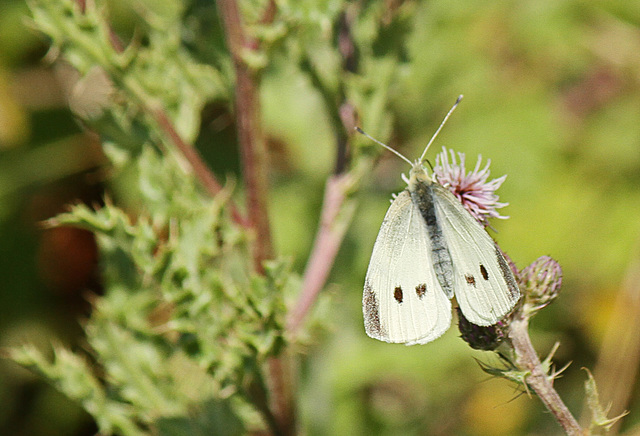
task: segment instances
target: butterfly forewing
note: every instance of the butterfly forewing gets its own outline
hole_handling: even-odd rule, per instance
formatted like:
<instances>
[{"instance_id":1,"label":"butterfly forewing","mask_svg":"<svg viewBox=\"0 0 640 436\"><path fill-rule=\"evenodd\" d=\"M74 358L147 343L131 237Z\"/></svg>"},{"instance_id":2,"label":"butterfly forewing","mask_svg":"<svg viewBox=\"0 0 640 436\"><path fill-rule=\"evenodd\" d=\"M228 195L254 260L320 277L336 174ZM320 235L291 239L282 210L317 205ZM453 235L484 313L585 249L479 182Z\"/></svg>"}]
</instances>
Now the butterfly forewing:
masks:
<instances>
[{"instance_id":1,"label":"butterfly forewing","mask_svg":"<svg viewBox=\"0 0 640 436\"><path fill-rule=\"evenodd\" d=\"M453 261L455 297L466 319L474 324L484 326L495 324L512 309L519 298L519 291L511 270L495 243L480 224L467 212L457 198L444 187L434 183L432 187L434 194L437 217Z\"/></svg>"},{"instance_id":2,"label":"butterfly forewing","mask_svg":"<svg viewBox=\"0 0 640 436\"><path fill-rule=\"evenodd\" d=\"M366 332L371 337L392 343L421 344L433 340L440 336L449 328L451 321L451 307L450 302L437 281L432 265L429 235L424 221L419 211L412 202L409 192L405 190L398 195L388 210L375 243L365 282L363 305Z\"/></svg>"}]
</instances>

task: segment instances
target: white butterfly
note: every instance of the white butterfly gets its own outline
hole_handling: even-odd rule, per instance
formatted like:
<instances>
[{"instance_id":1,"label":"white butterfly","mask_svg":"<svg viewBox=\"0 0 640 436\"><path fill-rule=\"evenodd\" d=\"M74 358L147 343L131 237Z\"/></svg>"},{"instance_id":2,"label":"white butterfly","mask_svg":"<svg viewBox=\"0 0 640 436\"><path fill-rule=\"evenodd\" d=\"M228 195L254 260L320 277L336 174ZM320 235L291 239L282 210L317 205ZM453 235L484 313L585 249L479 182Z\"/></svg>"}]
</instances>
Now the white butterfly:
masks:
<instances>
[{"instance_id":1,"label":"white butterfly","mask_svg":"<svg viewBox=\"0 0 640 436\"><path fill-rule=\"evenodd\" d=\"M365 134L412 165L407 188L396 196L386 214L374 246L364 285L363 306L365 330L370 337L388 342L410 345L427 343L444 334L451 324L451 299L454 295L463 314L471 323L481 326L494 325L511 310L519 299L520 293L510 268L494 241L451 192L431 179L422 164L423 156L462 97L460 96L426 147L420 159L413 163L396 151Z\"/></svg>"}]
</instances>

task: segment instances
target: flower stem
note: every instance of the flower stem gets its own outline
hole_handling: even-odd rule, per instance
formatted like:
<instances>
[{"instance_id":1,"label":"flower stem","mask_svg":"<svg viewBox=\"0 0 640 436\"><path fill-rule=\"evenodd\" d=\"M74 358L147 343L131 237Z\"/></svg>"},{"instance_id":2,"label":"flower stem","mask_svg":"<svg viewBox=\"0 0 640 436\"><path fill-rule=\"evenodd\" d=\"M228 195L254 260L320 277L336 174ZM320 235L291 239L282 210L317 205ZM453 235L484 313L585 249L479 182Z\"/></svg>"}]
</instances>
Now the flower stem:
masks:
<instances>
[{"instance_id":1,"label":"flower stem","mask_svg":"<svg viewBox=\"0 0 640 436\"><path fill-rule=\"evenodd\" d=\"M554 388L552 383L553 377L548 375L536 353L531 342L528 332L528 319L521 317L516 317L510 324L509 337L513 346L516 356L516 363L519 368L526 370L529 374L526 378L526 382L529 387L534 390L543 403L563 428L567 435L576 436L585 434L585 432L580 426L560 397Z\"/></svg>"}]
</instances>

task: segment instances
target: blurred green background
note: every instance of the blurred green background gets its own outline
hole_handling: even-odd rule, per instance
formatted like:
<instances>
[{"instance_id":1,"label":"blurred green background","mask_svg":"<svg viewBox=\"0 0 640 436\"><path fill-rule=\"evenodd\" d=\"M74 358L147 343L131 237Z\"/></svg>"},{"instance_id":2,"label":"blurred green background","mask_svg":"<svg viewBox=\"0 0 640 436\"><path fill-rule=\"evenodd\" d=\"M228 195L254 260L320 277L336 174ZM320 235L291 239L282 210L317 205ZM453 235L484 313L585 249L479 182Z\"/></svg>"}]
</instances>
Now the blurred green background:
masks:
<instances>
[{"instance_id":1,"label":"blurred green background","mask_svg":"<svg viewBox=\"0 0 640 436\"><path fill-rule=\"evenodd\" d=\"M584 398L582 366L595 370L605 405L620 393L610 380L622 381L630 398L613 407L630 410L621 430L632 432L640 420L636 367L640 341L628 328L640 317L638 274L640 227L640 1L473 1L387 2L413 16L411 29L397 29L406 50L399 81L389 86L390 108L394 115L394 146L411 158L418 155L459 93L466 96L433 147L444 145L466 153L469 167L479 154L491 159L493 176L509 175L499 194L510 205L501 212L512 218L494 223L497 241L521 269L541 255L552 255L564 268L564 283L560 298L534 319L532 336L538 352L544 356L556 340L562 343L555 360L558 367L574 362L555 385L575 415L580 416ZM71 229L44 230L40 223L75 202L99 203L110 188L98 140L82 129L68 110L63 83L45 60L47 42L25 23L28 10L23 0L1 0L0 11L0 347L32 342L44 347L55 341L82 348L81 323L89 315L87 297L100 291L95 248L91 235ZM408 169L402 161L386 154L358 192L359 207L325 291L332 296L323 315L332 328L317 335L300 357L299 406L302 424L308 434L417 434L512 435L560 433L558 427L536 398L523 395L506 381L489 379L473 359L496 362L494 356L470 350L453 327L444 337L426 346L408 347L380 343L366 337L362 324L361 303L362 284L374 240L392 194L404 188L399 174ZM316 231L325 180L333 169L334 141L323 101L300 70L285 57L272 58L263 80L262 103L272 162L271 216L278 253L290 255L301 274ZM90 417L31 374L12 363L0 359L0 435L82 435L96 432ZM205 112L199 148L221 179L238 172L238 158L233 149L233 124L211 106ZM109 1L113 26L131 32L137 17L124 1ZM215 142L229 145L223 155L210 148ZM365 124L368 109L357 108Z\"/></svg>"}]
</instances>

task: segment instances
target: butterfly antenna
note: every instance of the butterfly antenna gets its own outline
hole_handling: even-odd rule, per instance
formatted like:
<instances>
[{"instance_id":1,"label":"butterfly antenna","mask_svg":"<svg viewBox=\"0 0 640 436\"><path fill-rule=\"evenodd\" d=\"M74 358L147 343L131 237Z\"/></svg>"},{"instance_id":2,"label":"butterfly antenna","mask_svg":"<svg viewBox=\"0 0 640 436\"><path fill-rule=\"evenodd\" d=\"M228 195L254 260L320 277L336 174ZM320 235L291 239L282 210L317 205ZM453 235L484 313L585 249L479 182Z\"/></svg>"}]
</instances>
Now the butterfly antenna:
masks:
<instances>
[{"instance_id":1,"label":"butterfly antenna","mask_svg":"<svg viewBox=\"0 0 640 436\"><path fill-rule=\"evenodd\" d=\"M369 135L365 132L359 127L356 127L355 130L359 132L361 134L365 136L390 151L405 161L409 163L409 165L413 165L413 164L410 160L400 153L389 146L376 139Z\"/></svg>"},{"instance_id":2,"label":"butterfly antenna","mask_svg":"<svg viewBox=\"0 0 640 436\"><path fill-rule=\"evenodd\" d=\"M422 162L426 153L431 145L450 116L462 99L464 95L459 95L456 101L449 111L436 131L425 148L420 158L420 162Z\"/></svg>"}]
</instances>

